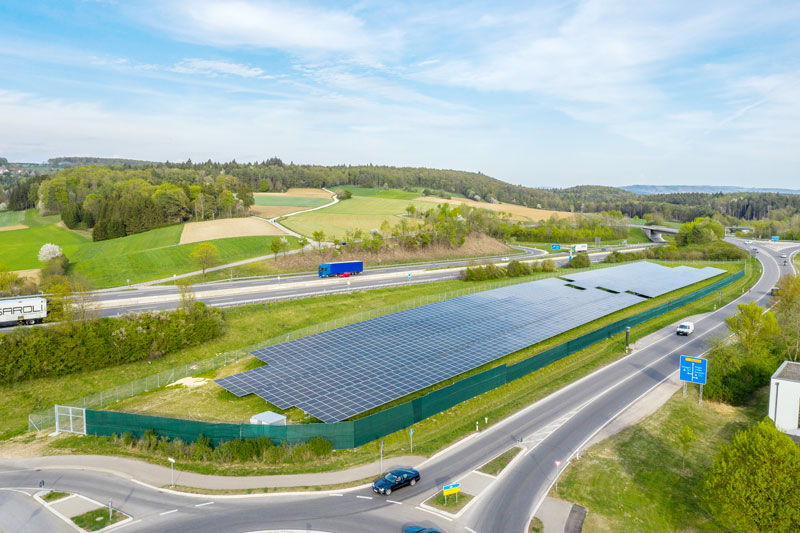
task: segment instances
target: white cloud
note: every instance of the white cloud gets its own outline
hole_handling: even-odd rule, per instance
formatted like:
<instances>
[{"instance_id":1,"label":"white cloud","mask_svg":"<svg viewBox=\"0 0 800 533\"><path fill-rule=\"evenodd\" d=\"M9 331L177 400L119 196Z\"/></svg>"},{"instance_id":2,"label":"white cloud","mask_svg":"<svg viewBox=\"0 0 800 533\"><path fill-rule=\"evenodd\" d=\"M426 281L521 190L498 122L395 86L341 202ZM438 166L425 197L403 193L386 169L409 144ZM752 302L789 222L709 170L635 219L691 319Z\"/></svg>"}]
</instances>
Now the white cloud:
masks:
<instances>
[{"instance_id":1,"label":"white cloud","mask_svg":"<svg viewBox=\"0 0 800 533\"><path fill-rule=\"evenodd\" d=\"M229 74L247 78L264 77L265 72L260 68L219 60L190 59L186 59L168 69L174 72L190 74L202 74L214 76L221 74Z\"/></svg>"},{"instance_id":2,"label":"white cloud","mask_svg":"<svg viewBox=\"0 0 800 533\"><path fill-rule=\"evenodd\" d=\"M345 12L320 8L304 7L295 2L258 2L242 0L226 2L211 0L179 0L158 5L156 17L150 12L144 20L148 23L160 26L167 31L189 41L220 46L239 46L288 50L351 51L362 50L369 47L371 39L361 20Z\"/></svg>"}]
</instances>

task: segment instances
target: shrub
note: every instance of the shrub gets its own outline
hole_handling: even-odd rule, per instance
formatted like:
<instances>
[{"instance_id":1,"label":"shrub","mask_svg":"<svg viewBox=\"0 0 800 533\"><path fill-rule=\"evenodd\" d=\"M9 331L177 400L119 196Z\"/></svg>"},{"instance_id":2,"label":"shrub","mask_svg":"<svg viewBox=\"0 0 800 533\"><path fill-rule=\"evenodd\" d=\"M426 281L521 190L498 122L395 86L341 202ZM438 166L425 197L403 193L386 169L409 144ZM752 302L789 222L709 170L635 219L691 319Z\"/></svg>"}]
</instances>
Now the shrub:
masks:
<instances>
[{"instance_id":1,"label":"shrub","mask_svg":"<svg viewBox=\"0 0 800 533\"><path fill-rule=\"evenodd\" d=\"M40 249L38 255L38 260L41 262L47 262L58 257L63 256L63 253L61 249L58 245L50 243L45 243Z\"/></svg>"},{"instance_id":2,"label":"shrub","mask_svg":"<svg viewBox=\"0 0 800 533\"><path fill-rule=\"evenodd\" d=\"M556 266L555 262L551 259L544 259L546 260L542 261L541 267L543 272L555 272L556 270Z\"/></svg>"},{"instance_id":3,"label":"shrub","mask_svg":"<svg viewBox=\"0 0 800 533\"><path fill-rule=\"evenodd\" d=\"M571 268L583 268L588 267L592 264L588 255L584 253L579 253L574 255L570 261L564 267Z\"/></svg>"},{"instance_id":4,"label":"shrub","mask_svg":"<svg viewBox=\"0 0 800 533\"><path fill-rule=\"evenodd\" d=\"M333 450L333 444L325 438L321 437L314 437L307 442L308 446L310 450L314 457L320 457L329 455Z\"/></svg>"},{"instance_id":5,"label":"shrub","mask_svg":"<svg viewBox=\"0 0 800 533\"><path fill-rule=\"evenodd\" d=\"M196 345L219 336L223 330L222 314L217 309L206 307L202 302L194 302L190 307L172 312L141 313L121 318L107 318L55 325L45 328L15 330L0 336L0 383L16 382L35 378L83 372L116 365L161 357L165 354L182 348Z\"/></svg>"}]
</instances>

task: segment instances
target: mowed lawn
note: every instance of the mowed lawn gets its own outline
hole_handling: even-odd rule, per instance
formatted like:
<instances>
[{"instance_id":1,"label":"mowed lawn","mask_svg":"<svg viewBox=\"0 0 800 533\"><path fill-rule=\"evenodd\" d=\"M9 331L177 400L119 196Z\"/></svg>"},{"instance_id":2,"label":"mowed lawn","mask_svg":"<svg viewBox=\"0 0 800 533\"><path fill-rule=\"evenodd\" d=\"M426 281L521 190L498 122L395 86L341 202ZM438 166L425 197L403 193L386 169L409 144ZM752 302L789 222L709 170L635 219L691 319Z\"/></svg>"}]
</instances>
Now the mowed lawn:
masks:
<instances>
[{"instance_id":1,"label":"mowed lawn","mask_svg":"<svg viewBox=\"0 0 800 533\"><path fill-rule=\"evenodd\" d=\"M90 248L77 250L77 256L87 258L76 260L72 266L72 271L84 275L92 284L94 288L102 288L125 285L128 279L131 284L170 277L174 274L183 274L201 269L192 260L191 253L199 243L142 249L124 253L124 242L119 242L117 246L118 253L96 253ZM210 242L219 249L220 265L258 256L271 255L270 246L272 240L281 238L281 236L252 236L210 240ZM142 239L149 236L145 233L110 241L107 250L112 251L111 243L138 237ZM295 237L286 236L289 243L288 250L298 247ZM171 235L177 240L180 234L181 226L175 226L177 235ZM141 246L143 242L134 242L133 247Z\"/></svg>"},{"instance_id":2,"label":"mowed lawn","mask_svg":"<svg viewBox=\"0 0 800 533\"><path fill-rule=\"evenodd\" d=\"M124 255L154 249L178 245L184 225L180 225L170 226L120 238L94 242L64 248L65 253L72 263L83 262L99 259L103 261Z\"/></svg>"},{"instance_id":3,"label":"mowed lawn","mask_svg":"<svg viewBox=\"0 0 800 533\"><path fill-rule=\"evenodd\" d=\"M400 224L400 215L405 215L407 206L414 205L417 209L426 210L436 206L429 203L415 201L386 198L375 196L354 196L350 199L344 200L330 207L286 218L280 223L296 232L310 237L314 231L322 230L327 237L343 238L348 229L354 230L359 229L368 232L374 229L380 229L381 224L386 220L393 226ZM412 225L415 221L409 221Z\"/></svg>"}]
</instances>

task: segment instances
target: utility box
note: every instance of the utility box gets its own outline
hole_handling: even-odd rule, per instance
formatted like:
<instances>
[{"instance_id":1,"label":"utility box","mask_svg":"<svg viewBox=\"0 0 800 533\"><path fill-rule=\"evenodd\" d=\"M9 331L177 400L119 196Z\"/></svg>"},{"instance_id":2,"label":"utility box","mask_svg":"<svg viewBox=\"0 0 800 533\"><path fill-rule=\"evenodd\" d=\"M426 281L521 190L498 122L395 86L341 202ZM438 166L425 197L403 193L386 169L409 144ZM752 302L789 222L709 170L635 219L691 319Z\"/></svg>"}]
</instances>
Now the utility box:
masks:
<instances>
[{"instance_id":1,"label":"utility box","mask_svg":"<svg viewBox=\"0 0 800 533\"><path fill-rule=\"evenodd\" d=\"M263 425L286 425L287 416L283 415L271 411L267 411L252 416L250 419L250 424Z\"/></svg>"},{"instance_id":2,"label":"utility box","mask_svg":"<svg viewBox=\"0 0 800 533\"><path fill-rule=\"evenodd\" d=\"M770 396L768 415L775 423L776 427L781 431L797 439L800 438L800 395L800 363L785 361L771 377Z\"/></svg>"}]
</instances>

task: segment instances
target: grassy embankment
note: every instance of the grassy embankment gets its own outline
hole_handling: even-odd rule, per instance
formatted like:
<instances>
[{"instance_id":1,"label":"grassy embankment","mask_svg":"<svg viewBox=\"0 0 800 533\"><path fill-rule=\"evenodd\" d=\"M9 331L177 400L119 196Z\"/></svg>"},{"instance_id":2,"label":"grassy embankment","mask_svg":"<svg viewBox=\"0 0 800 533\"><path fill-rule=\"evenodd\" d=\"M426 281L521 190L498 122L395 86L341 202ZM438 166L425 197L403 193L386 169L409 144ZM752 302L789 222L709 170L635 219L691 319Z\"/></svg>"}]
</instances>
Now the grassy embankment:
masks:
<instances>
[{"instance_id":1,"label":"grassy embankment","mask_svg":"<svg viewBox=\"0 0 800 533\"><path fill-rule=\"evenodd\" d=\"M623 335L617 335L527 376L467 401L445 412L438 414L415 425L415 454L429 455L457 439L474 431L474 421L488 415L490 423L494 423L571 382L623 356ZM206 473L236 474L309 472L342 469L374 460L377 452L373 442L353 450L340 450L327 459L309 463L274 465L259 463L228 465L188 462L181 465L182 469ZM161 458L132 450L123 449L106 438L82 438L68 437L53 444L53 453L63 453L68 450L74 453L99 453L134 456L145 460L160 462ZM714 294L678 310L673 311L633 329L631 339L635 340L686 316L711 311L719 298ZM409 454L407 431L400 431L384 437L387 457ZM760 273L755 268L748 276L723 290L722 301L726 302L741 294L742 288L753 283ZM185 413L215 408L193 401L183 407ZM537 346L537 352L566 339L557 338ZM520 359L531 354L531 350L524 350L503 360ZM311 300L303 300L304 306L311 304L309 315L314 315L316 310ZM230 311L242 312L241 319L248 315L251 322L254 317L242 308ZM255 413L269 405L265 402L258 406L250 405ZM570 333L570 337L586 332L578 328ZM283 315L274 309L271 315L274 319ZM118 369L109 369L95 374L108 374ZM147 396L160 391L140 396L147 402ZM285 304L292 305L300 302L286 302L275 306ZM237 400L227 400L223 402L229 405ZM326 297L330 303L338 297ZM385 296L394 290L381 291ZM263 328L263 321L254 320ZM609 322L621 317L612 317ZM418 290L426 287L413 287Z\"/></svg>"},{"instance_id":2,"label":"grassy embankment","mask_svg":"<svg viewBox=\"0 0 800 533\"><path fill-rule=\"evenodd\" d=\"M713 519L702 502L702 481L720 444L729 442L734 433L762 419L767 412L768 388L761 389L748 406L736 407L705 401L699 406L696 386L691 386L691 392L686 399L679 390L663 407L640 423L586 450L578 461L572 462L561 476L557 493L553 491L554 496L585 506L588 511L584 531L630 531L651 532L674 531L725 531ZM682 469L682 453L677 442L678 433L684 425L690 426L697 438L686 455L686 468Z\"/></svg>"}]
</instances>

